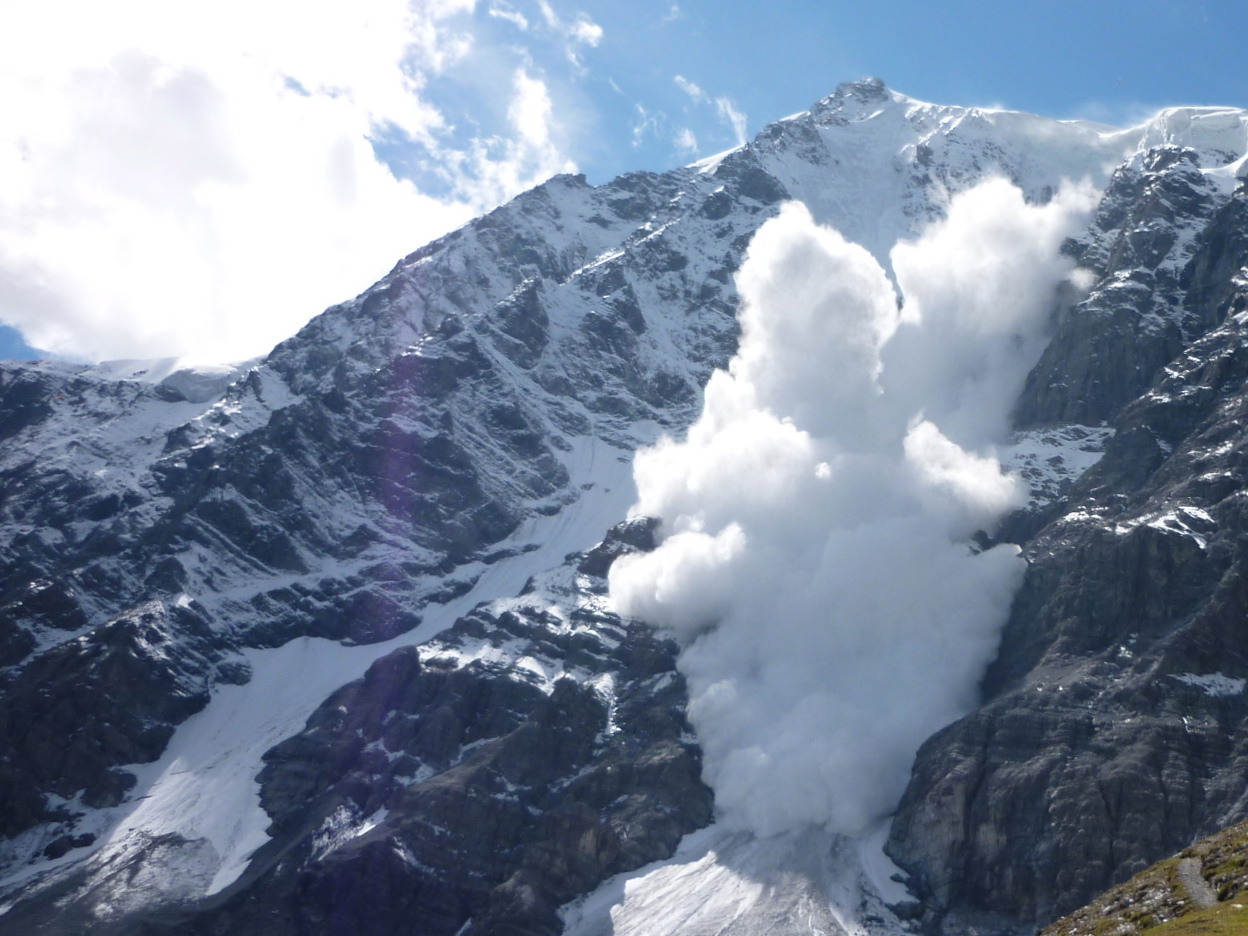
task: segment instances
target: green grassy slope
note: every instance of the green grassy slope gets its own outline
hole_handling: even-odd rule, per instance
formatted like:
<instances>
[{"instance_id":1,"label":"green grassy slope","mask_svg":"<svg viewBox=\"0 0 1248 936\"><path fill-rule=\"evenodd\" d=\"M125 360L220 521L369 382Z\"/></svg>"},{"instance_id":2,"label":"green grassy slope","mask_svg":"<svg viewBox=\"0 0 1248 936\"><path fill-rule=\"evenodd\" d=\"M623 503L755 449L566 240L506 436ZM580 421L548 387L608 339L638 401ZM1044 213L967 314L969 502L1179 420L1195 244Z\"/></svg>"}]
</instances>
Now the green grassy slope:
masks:
<instances>
[{"instance_id":1,"label":"green grassy slope","mask_svg":"<svg viewBox=\"0 0 1248 936\"><path fill-rule=\"evenodd\" d=\"M1248 821L1228 828L1147 869L1126 882L1106 892L1090 904L1042 930L1040 936L1248 936L1248 851Z\"/></svg>"}]
</instances>

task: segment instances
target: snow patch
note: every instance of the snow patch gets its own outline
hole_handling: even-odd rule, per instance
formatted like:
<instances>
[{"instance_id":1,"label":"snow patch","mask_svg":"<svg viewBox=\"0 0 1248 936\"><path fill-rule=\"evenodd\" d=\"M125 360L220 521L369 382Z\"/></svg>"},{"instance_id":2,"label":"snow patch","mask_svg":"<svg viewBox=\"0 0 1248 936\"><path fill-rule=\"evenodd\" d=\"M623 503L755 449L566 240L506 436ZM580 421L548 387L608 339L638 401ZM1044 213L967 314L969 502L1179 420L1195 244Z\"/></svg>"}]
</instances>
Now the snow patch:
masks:
<instances>
[{"instance_id":1,"label":"snow patch","mask_svg":"<svg viewBox=\"0 0 1248 936\"><path fill-rule=\"evenodd\" d=\"M565 936L788 936L796 932L845 934L849 936L901 936L906 930L887 905L909 897L894 881L887 881L888 894L881 893L873 879L887 868L877 865L869 872L863 860L880 842L878 829L864 839L852 839L815 828L763 839L713 826L686 836L672 858L608 880L594 892L560 909Z\"/></svg>"},{"instance_id":2,"label":"snow patch","mask_svg":"<svg viewBox=\"0 0 1248 936\"><path fill-rule=\"evenodd\" d=\"M1207 538L1216 528L1216 522L1207 512L1200 508L1190 505L1180 505L1168 510L1152 513L1114 524L1113 531L1119 535L1127 535L1139 526L1143 526L1191 538L1204 551L1207 547Z\"/></svg>"},{"instance_id":3,"label":"snow patch","mask_svg":"<svg viewBox=\"0 0 1248 936\"><path fill-rule=\"evenodd\" d=\"M1046 505L1060 498L1066 488L1102 458L1105 445L1114 435L1115 429L1072 424L1053 428L1028 431L1016 434L1008 445L1001 447L996 451L1003 470L1021 477L1030 487L1030 506L1037 507Z\"/></svg>"},{"instance_id":4,"label":"snow patch","mask_svg":"<svg viewBox=\"0 0 1248 936\"><path fill-rule=\"evenodd\" d=\"M1171 674L1171 678L1184 684L1198 688L1205 692L1208 696L1216 698L1242 695L1248 682L1248 680L1226 676L1219 672L1211 674L1200 675L1194 674Z\"/></svg>"},{"instance_id":5,"label":"snow patch","mask_svg":"<svg viewBox=\"0 0 1248 936\"><path fill-rule=\"evenodd\" d=\"M388 810L384 808L378 810L369 817L361 819L356 810L345 805L341 805L327 818L312 837L313 860L320 860L333 851L350 841L366 834L383 823L388 815Z\"/></svg>"}]
</instances>

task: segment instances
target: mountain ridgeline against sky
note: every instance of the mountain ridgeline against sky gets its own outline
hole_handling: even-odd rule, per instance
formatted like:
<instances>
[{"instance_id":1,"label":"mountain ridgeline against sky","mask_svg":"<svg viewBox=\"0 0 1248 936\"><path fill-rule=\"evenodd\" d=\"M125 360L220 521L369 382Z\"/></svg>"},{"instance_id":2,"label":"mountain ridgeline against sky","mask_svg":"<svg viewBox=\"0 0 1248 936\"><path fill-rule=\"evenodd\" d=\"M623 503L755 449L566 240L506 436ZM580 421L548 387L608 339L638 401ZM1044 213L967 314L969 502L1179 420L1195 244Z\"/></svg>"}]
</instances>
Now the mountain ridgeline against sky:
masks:
<instances>
[{"instance_id":1,"label":"mountain ridgeline against sky","mask_svg":"<svg viewBox=\"0 0 1248 936\"><path fill-rule=\"evenodd\" d=\"M1032 932L1199 837L1248 815L1248 112L1177 107L1127 131L1018 113L921 104L868 80L851 84L729 153L664 174L634 173L598 187L561 175L409 256L361 296L326 311L259 362L211 371L173 362L8 363L0 377L0 934L693 934Z\"/></svg>"}]
</instances>

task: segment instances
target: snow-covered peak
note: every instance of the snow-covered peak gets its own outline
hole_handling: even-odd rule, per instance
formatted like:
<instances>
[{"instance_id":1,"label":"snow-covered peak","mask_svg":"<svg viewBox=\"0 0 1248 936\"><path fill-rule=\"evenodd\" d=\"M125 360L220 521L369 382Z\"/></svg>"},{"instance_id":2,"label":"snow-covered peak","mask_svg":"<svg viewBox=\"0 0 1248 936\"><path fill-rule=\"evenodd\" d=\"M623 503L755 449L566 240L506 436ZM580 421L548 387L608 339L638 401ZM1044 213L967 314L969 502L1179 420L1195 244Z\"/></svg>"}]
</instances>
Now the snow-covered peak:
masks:
<instances>
[{"instance_id":1,"label":"snow-covered peak","mask_svg":"<svg viewBox=\"0 0 1248 936\"><path fill-rule=\"evenodd\" d=\"M1061 121L1015 111L930 104L889 89L876 78L843 85L808 111L769 125L748 147L765 170L781 182L789 196L805 202L818 222L835 226L849 239L863 245L888 269L890 249L898 240L915 236L927 223L943 215L951 196L991 176L1003 176L1020 187L1031 201L1045 201L1066 181L1088 181L1103 190L1114 169L1139 146L1140 131L1124 131L1085 121Z\"/></svg>"},{"instance_id":2,"label":"snow-covered peak","mask_svg":"<svg viewBox=\"0 0 1248 936\"><path fill-rule=\"evenodd\" d=\"M1140 133L1139 150L1144 151L1160 145L1176 145L1192 148L1202 156L1202 164L1208 161L1209 167L1222 165L1242 158L1248 150L1248 110L1226 107L1172 107L1161 111L1138 129Z\"/></svg>"},{"instance_id":3,"label":"snow-covered peak","mask_svg":"<svg viewBox=\"0 0 1248 936\"><path fill-rule=\"evenodd\" d=\"M829 120L838 119L845 121L866 119L884 108L907 102L908 98L887 88L883 81L875 77L867 77L856 81L843 83L831 94L817 102L808 113L817 120Z\"/></svg>"}]
</instances>

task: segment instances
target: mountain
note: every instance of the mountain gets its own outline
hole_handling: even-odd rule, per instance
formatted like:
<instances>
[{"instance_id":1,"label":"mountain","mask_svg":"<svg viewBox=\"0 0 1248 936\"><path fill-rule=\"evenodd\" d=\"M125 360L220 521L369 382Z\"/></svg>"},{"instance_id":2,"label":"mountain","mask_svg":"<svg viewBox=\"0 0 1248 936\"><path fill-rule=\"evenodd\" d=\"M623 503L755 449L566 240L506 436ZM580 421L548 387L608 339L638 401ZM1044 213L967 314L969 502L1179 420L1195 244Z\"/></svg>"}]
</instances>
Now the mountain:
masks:
<instances>
[{"instance_id":1,"label":"mountain","mask_svg":"<svg viewBox=\"0 0 1248 936\"><path fill-rule=\"evenodd\" d=\"M1244 417L1248 310L1248 113L1226 108L1174 108L1129 131L1009 112L921 104L870 80L851 84L731 152L664 174L632 173L600 187L562 175L410 255L360 297L327 310L260 362L205 372L167 362L86 367L48 361L0 368L0 933L766 933L820 925L827 931L1032 930L1248 811L1245 759ZM633 453L699 418L706 382L738 349L736 274L757 231L793 199L892 270L889 248L945 216L952 197L1000 175L1044 205L1067 179L1088 179L1103 195L1090 225L1062 248L1090 276L1085 296L1055 307L1049 340L1013 409L1016 435L1002 457L1031 485L1031 498L990 536L1021 545L1028 565L976 708L923 743L894 820L859 841L821 828L769 840L721 826L691 723L680 641L616 610L606 576L616 557L650 551L671 531L630 513Z\"/></svg>"}]
</instances>

